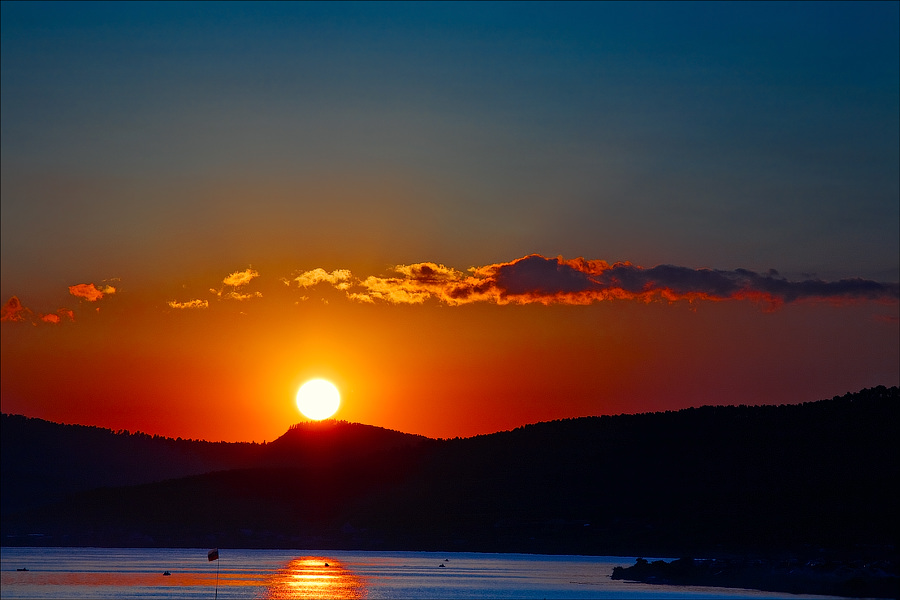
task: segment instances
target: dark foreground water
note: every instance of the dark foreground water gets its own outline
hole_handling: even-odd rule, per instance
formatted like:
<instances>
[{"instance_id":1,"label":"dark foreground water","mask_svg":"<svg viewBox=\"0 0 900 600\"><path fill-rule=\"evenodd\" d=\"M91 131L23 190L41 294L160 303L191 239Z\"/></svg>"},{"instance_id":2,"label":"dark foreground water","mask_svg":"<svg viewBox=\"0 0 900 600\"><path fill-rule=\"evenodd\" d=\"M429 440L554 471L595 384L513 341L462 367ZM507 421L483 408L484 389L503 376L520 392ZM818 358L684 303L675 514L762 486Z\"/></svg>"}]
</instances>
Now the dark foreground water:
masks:
<instances>
[{"instance_id":1,"label":"dark foreground water","mask_svg":"<svg viewBox=\"0 0 900 600\"><path fill-rule=\"evenodd\" d=\"M138 599L161 598L201 599L402 598L813 598L817 597L721 588L658 586L610 580L609 576L615 566L632 566L635 558L465 553L308 551L220 549L220 561L207 561L207 549L2 548L2 600L29 598L64 599Z\"/></svg>"}]
</instances>

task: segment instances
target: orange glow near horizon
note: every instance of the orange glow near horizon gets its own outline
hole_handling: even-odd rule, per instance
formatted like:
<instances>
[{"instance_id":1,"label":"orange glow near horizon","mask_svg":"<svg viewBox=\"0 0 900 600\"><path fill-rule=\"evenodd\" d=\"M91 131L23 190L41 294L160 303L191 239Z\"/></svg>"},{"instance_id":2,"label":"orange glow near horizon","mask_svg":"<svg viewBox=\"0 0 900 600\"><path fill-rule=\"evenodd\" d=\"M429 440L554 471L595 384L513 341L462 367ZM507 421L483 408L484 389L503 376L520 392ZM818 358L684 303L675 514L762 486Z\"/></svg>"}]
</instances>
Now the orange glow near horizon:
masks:
<instances>
[{"instance_id":1,"label":"orange glow near horizon","mask_svg":"<svg viewBox=\"0 0 900 600\"><path fill-rule=\"evenodd\" d=\"M224 271L210 282L193 283L180 300L171 290L121 286L114 295L42 318L44 307L16 297L5 304L2 343L2 410L50 420L210 441L272 441L300 419L295 402L298 387L311 378L327 379L341 389L340 419L433 437L464 437L504 430L534 422L583 416L676 409L703 404L756 404L812 401L877 385L898 385L897 305L861 301L837 307L828 302L793 302L773 311L753 303L736 301L692 302L613 300L584 305L572 303L473 303L450 306L436 299L404 304L353 301L342 288L352 276L338 269L277 279L262 268ZM226 279L250 300L231 297ZM188 310L182 305L199 298Z\"/></svg>"}]
</instances>

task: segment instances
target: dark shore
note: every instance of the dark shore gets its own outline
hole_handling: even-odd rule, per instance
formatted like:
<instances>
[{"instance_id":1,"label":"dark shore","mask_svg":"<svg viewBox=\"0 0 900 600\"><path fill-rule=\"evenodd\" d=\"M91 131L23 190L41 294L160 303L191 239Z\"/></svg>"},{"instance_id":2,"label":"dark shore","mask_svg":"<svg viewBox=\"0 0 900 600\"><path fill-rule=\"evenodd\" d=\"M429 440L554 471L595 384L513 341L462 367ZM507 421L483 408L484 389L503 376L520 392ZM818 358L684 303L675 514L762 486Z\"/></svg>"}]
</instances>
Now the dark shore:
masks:
<instances>
[{"instance_id":1,"label":"dark shore","mask_svg":"<svg viewBox=\"0 0 900 600\"><path fill-rule=\"evenodd\" d=\"M900 409L899 388L878 387L818 402L777 406L710 406L673 412L572 419L529 425L510 431L464 439L435 440L360 424L329 422L298 425L268 444L231 444L167 438L53 423L12 415L2 415L1 543L5 546L197 547L510 552L514 553L716 558L616 573L629 579L751 588L783 592L895 597L900 527L895 499L900 496L900 456L895 452Z\"/></svg>"},{"instance_id":2,"label":"dark shore","mask_svg":"<svg viewBox=\"0 0 900 600\"><path fill-rule=\"evenodd\" d=\"M754 589L764 591L866 598L900 598L900 581L896 560L885 559L869 561L857 560L820 559L804 561L795 558L778 560L757 558L701 559L683 558L668 562L661 560L650 562L640 557L632 567L615 567L610 578L653 584L707 586Z\"/></svg>"}]
</instances>

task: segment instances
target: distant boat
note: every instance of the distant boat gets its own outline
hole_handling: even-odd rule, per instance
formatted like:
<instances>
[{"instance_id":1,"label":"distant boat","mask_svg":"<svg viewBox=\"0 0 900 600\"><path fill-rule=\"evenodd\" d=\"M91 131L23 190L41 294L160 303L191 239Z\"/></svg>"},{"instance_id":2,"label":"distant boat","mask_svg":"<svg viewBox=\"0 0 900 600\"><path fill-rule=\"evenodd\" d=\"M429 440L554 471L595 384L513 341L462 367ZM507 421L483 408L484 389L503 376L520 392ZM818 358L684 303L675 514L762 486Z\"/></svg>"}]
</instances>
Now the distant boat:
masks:
<instances>
[{"instance_id":1,"label":"distant boat","mask_svg":"<svg viewBox=\"0 0 900 600\"><path fill-rule=\"evenodd\" d=\"M168 571L165 571L163 574L163 576L169 576L172 574Z\"/></svg>"},{"instance_id":2,"label":"distant boat","mask_svg":"<svg viewBox=\"0 0 900 600\"><path fill-rule=\"evenodd\" d=\"M29 570L26 568L17 568L17 571L21 572L25 572Z\"/></svg>"}]
</instances>

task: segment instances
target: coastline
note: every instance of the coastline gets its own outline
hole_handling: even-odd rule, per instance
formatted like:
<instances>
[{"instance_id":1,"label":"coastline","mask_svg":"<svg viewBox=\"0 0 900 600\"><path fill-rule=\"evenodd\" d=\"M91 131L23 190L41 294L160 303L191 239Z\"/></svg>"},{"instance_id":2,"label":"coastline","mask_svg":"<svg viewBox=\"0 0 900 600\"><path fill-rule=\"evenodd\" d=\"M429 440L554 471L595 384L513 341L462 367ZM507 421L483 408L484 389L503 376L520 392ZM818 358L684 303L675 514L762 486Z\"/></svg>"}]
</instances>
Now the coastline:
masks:
<instances>
[{"instance_id":1,"label":"coastline","mask_svg":"<svg viewBox=\"0 0 900 600\"><path fill-rule=\"evenodd\" d=\"M900 581L896 560L885 559L872 561L835 559L802 561L797 559L725 558L698 559L683 558L668 562L661 560L651 562L639 557L634 566L628 567L615 567L611 575L613 580L627 580L650 584L708 586L753 589L764 591L837 596L860 598L900 598Z\"/></svg>"}]
</instances>

